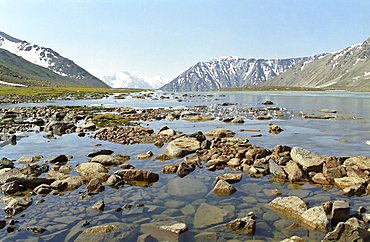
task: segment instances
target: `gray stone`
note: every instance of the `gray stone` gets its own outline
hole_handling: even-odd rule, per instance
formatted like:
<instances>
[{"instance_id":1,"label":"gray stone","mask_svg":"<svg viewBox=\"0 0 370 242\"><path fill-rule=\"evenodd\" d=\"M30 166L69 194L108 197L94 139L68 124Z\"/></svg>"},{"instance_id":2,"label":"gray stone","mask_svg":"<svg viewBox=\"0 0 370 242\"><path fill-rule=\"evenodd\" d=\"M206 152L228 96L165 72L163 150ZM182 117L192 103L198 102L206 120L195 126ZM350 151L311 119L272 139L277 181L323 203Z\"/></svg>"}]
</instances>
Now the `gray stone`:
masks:
<instances>
[{"instance_id":1,"label":"gray stone","mask_svg":"<svg viewBox=\"0 0 370 242\"><path fill-rule=\"evenodd\" d=\"M303 170L310 172L310 171L321 172L322 170L322 165L324 161L324 159L323 159L317 155L309 151L302 148L297 147L293 147L290 153L292 159L303 167Z\"/></svg>"},{"instance_id":2,"label":"gray stone","mask_svg":"<svg viewBox=\"0 0 370 242\"><path fill-rule=\"evenodd\" d=\"M282 215L297 221L300 221L301 215L308 209L307 204L308 203L295 196L290 196L288 197L278 197L269 203L269 206L276 212Z\"/></svg>"},{"instance_id":3,"label":"gray stone","mask_svg":"<svg viewBox=\"0 0 370 242\"><path fill-rule=\"evenodd\" d=\"M189 137L180 137L170 142L165 149L165 151L170 157L179 158L183 157L196 151L200 149L201 142L196 139L197 138Z\"/></svg>"}]
</instances>

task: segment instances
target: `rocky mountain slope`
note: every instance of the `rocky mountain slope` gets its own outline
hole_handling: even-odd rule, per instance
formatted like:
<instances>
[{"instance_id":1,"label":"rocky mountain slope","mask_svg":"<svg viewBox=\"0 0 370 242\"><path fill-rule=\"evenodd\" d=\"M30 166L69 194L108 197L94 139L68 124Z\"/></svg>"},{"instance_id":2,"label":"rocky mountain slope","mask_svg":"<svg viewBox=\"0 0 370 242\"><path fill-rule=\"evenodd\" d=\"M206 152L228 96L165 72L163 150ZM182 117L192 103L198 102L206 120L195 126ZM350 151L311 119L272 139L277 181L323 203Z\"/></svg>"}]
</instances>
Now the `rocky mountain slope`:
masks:
<instances>
[{"instance_id":1,"label":"rocky mountain slope","mask_svg":"<svg viewBox=\"0 0 370 242\"><path fill-rule=\"evenodd\" d=\"M295 64L302 62L306 63L325 56L326 54L313 55L313 56L298 58L274 59L265 59L243 58L230 56L217 58L207 62L199 62L184 72L169 83L163 86L161 89L166 90L188 90L195 91L199 90L241 87L247 85L258 85L277 76L286 71Z\"/></svg>"},{"instance_id":2,"label":"rocky mountain slope","mask_svg":"<svg viewBox=\"0 0 370 242\"><path fill-rule=\"evenodd\" d=\"M370 90L370 38L362 43L351 46L337 52L331 53L323 58L307 63L299 63L286 72L262 84L265 86L280 86L303 87L316 87L354 89L362 90L366 89Z\"/></svg>"},{"instance_id":3,"label":"rocky mountain slope","mask_svg":"<svg viewBox=\"0 0 370 242\"><path fill-rule=\"evenodd\" d=\"M38 45L29 43L27 41L23 41L10 36L3 32L0 32L0 49L4 49L32 63L46 68L62 76L72 79L82 86L97 87L109 88L109 86L97 78L92 75L72 61L62 56L56 52L49 48L42 47Z\"/></svg>"},{"instance_id":4,"label":"rocky mountain slope","mask_svg":"<svg viewBox=\"0 0 370 242\"><path fill-rule=\"evenodd\" d=\"M13 54L6 50L0 48L0 81L5 85L15 85L17 84L27 86L82 86L81 83L74 79L67 77L59 75L48 69L38 65L32 63L18 56Z\"/></svg>"},{"instance_id":5,"label":"rocky mountain slope","mask_svg":"<svg viewBox=\"0 0 370 242\"><path fill-rule=\"evenodd\" d=\"M152 77L148 77L141 74L135 71L131 72L123 71L121 72L116 73L112 76L104 76L105 80L103 81L110 86L114 88L127 88L150 89L158 89L169 82L172 79L168 79L162 78L158 76Z\"/></svg>"}]
</instances>

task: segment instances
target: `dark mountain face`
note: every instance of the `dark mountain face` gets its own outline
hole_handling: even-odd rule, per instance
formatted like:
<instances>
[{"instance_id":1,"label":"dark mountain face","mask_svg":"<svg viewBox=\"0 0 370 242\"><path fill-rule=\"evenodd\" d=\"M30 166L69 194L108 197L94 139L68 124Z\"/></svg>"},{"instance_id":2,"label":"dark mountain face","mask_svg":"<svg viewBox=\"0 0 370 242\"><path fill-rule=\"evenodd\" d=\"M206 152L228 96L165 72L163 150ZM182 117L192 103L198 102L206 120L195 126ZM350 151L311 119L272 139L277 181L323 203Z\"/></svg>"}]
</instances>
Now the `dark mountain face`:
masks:
<instances>
[{"instance_id":1,"label":"dark mountain face","mask_svg":"<svg viewBox=\"0 0 370 242\"><path fill-rule=\"evenodd\" d=\"M231 57L222 57L206 62L200 62L188 69L169 83L163 86L161 89L166 90L188 90L195 91L199 90L241 87L247 85L259 85L264 82L286 71L295 64L302 62L310 62L327 54L314 55L314 56L298 58L276 59L262 59Z\"/></svg>"},{"instance_id":2,"label":"dark mountain face","mask_svg":"<svg viewBox=\"0 0 370 242\"><path fill-rule=\"evenodd\" d=\"M0 48L7 50L12 53L32 63L46 68L62 76L68 77L72 79L78 83L82 86L96 87L109 88L109 86L76 64L71 60L66 58L49 48L42 47L35 44L29 43L10 36L0 31Z\"/></svg>"}]
</instances>

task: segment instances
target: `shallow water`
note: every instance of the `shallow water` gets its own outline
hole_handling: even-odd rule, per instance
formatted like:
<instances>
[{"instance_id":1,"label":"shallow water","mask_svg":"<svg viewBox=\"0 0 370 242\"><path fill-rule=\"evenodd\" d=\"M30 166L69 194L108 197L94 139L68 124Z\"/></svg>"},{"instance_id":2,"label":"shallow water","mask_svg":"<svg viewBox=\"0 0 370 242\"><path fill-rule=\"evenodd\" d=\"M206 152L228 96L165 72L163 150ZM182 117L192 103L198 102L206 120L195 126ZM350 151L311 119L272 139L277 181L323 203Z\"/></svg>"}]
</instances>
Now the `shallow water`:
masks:
<instances>
[{"instance_id":1,"label":"shallow water","mask_svg":"<svg viewBox=\"0 0 370 242\"><path fill-rule=\"evenodd\" d=\"M85 137L78 137L76 133L59 136L54 141L42 138L43 133L31 133L17 141L17 145L6 145L0 149L0 157L17 160L22 155L30 156L42 155L46 158L62 154L74 155L68 164L74 167L76 164L86 162L86 154L99 149L112 149L117 154L126 154L131 156L131 160L125 162L133 165L138 169L146 169L160 174L160 180L149 187L145 188L127 185L117 190L106 187L105 191L90 198L81 199L81 194L87 187L82 187L74 191L66 193L62 196L47 195L44 202L40 204L35 203L42 197L33 196L34 203L22 213L24 217L17 215L12 218L18 221L15 227L19 232L9 233L4 229L0 230L1 241L27 240L32 241L74 241L88 227L109 223L119 222L133 227L131 240L135 241L140 234L140 225L159 220L170 219L186 223L190 229L179 237L181 241L192 241L203 232L216 232L219 242L234 239L241 241L257 240L262 241L278 241L296 235L308 241L320 241L326 233L306 229L302 227L295 229L288 227L295 222L274 213L267 204L276 197L269 192L273 189L280 189L284 196L295 195L308 202L311 207L330 200L343 199L350 201L354 213L360 205L370 208L370 203L366 197L346 197L338 194L338 189L334 188L328 190L308 184L299 185L286 183L278 184L271 182L268 176L260 178L252 178L245 174L241 182L233 184L238 190L232 196L220 197L210 193L214 185L214 179L220 174L237 172L228 168L212 172L205 169L198 169L184 178L180 178L173 174L161 174L161 167L166 164L179 163L183 159L174 159L169 161L137 160L134 156L151 150L155 155L164 153L164 147L158 148L151 144L131 145L127 146ZM38 104L4 105L0 108L7 108L17 106L76 105L145 108L189 108L204 104L214 110L213 115L228 116L237 116L247 107L261 108L267 106L260 104L267 100L273 101L275 106L288 110L289 114L282 119L274 119L267 121L258 121L241 113L245 124L236 124L224 123L217 120L204 122L191 122L182 120L141 122L143 126L148 126L156 130L164 125L187 134L201 131L205 132L217 128L228 128L237 133L236 137L248 138L250 143L265 148L272 148L277 145L299 146L321 155L357 155L370 156L369 146L365 142L370 139L370 114L368 110L370 103L369 93L327 92L213 92L191 93L198 96L185 96L181 94L155 92L154 96L163 96L167 98L158 100L133 98L121 99L110 98L99 100L56 101L48 103ZM195 228L193 224L199 207L203 202L229 212L230 217L225 223L235 218L245 217L251 210L257 214L257 227L255 235L239 234L226 230L218 223L201 228ZM363 118L348 120L327 120L303 119L299 113L314 113L323 108L340 111L336 115ZM277 135L268 134L269 122L280 125L285 131ZM25 230L30 226L41 226L48 230L41 235L35 235ZM105 200L105 212L97 212L90 208L97 200ZM118 212L113 210L126 204L144 204L144 207L134 207ZM179 192L173 191L173 184L185 184ZM241 129L257 129L261 132L242 132ZM90 221L90 226L82 227L82 221ZM218 104L231 103L236 105L222 106ZM0 218L6 214L0 209ZM250 137L259 133L262 137ZM110 169L111 174L119 168ZM346 142L338 141L334 139L348 140ZM93 144L102 144L98 148Z\"/></svg>"}]
</instances>

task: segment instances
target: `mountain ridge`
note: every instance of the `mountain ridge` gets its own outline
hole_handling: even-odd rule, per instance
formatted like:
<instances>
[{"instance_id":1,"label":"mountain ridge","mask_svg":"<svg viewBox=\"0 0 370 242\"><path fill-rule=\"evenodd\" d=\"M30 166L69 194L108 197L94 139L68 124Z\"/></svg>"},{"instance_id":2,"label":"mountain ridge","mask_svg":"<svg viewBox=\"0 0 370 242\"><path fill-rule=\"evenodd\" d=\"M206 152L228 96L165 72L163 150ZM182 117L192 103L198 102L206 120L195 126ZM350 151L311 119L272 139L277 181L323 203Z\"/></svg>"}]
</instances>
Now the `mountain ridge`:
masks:
<instances>
[{"instance_id":1,"label":"mountain ridge","mask_svg":"<svg viewBox=\"0 0 370 242\"><path fill-rule=\"evenodd\" d=\"M71 60L62 56L58 53L50 48L40 46L36 44L32 44L24 40L21 40L11 36L3 32L0 32L0 49L4 49L36 65L44 67L50 70L59 75L67 77L76 81L82 86L96 87L111 88L106 84L100 80L96 77L92 75L84 69L76 64Z\"/></svg>"},{"instance_id":2,"label":"mountain ridge","mask_svg":"<svg viewBox=\"0 0 370 242\"><path fill-rule=\"evenodd\" d=\"M320 88L341 88L364 89L370 89L370 38L369 38L361 43L355 44L338 51L333 52L322 58L305 64L306 65L300 64L293 66L290 70L262 84L265 86L282 86Z\"/></svg>"},{"instance_id":3,"label":"mountain ridge","mask_svg":"<svg viewBox=\"0 0 370 242\"><path fill-rule=\"evenodd\" d=\"M201 90L240 87L247 85L258 85L288 70L292 66L300 62L309 62L313 60L327 55L327 53L323 53L305 57L274 59L267 59L247 58L232 56L219 57L206 62L199 62L188 69L160 89L167 90L173 90L177 91L181 90L196 91Z\"/></svg>"}]
</instances>

